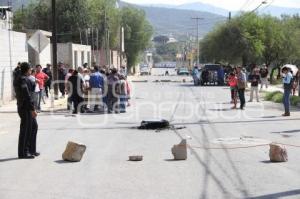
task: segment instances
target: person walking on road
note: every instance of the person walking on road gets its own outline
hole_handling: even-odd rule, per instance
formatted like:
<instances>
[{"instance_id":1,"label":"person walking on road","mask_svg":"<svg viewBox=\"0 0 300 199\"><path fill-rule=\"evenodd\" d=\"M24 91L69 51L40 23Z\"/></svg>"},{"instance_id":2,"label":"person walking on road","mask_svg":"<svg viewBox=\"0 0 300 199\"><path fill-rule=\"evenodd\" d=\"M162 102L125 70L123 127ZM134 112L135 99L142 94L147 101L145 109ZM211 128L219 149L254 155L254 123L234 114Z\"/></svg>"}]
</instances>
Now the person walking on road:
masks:
<instances>
[{"instance_id":1,"label":"person walking on road","mask_svg":"<svg viewBox=\"0 0 300 199\"><path fill-rule=\"evenodd\" d=\"M35 148L34 137L32 132L33 126L33 122L37 116L37 113L35 109L31 94L32 88L32 84L29 78L30 72L30 67L28 63L22 63L20 67L20 75L14 79L13 85L16 92L17 104L19 117L21 118L19 138L18 151L18 157L21 159L33 159L37 153L35 155ZM37 127L36 130L37 133Z\"/></svg>"},{"instance_id":2,"label":"person walking on road","mask_svg":"<svg viewBox=\"0 0 300 199\"><path fill-rule=\"evenodd\" d=\"M260 78L259 71L255 68L252 73L249 77L249 81L251 82L251 87L250 98L249 102L253 102L254 92L255 92L257 102L259 102L259 94L258 87L260 80Z\"/></svg>"},{"instance_id":3,"label":"person walking on road","mask_svg":"<svg viewBox=\"0 0 300 199\"><path fill-rule=\"evenodd\" d=\"M242 67L238 67L237 70L237 81L238 93L240 101L240 109L243 110L244 110L245 104L246 106L245 96L246 80L246 74L242 71Z\"/></svg>"},{"instance_id":4,"label":"person walking on road","mask_svg":"<svg viewBox=\"0 0 300 199\"><path fill-rule=\"evenodd\" d=\"M260 70L259 74L260 73L261 82L261 86L260 90L264 89L263 88L264 85L267 90L268 86L268 75L269 73L268 68L265 64Z\"/></svg>"},{"instance_id":5,"label":"person walking on road","mask_svg":"<svg viewBox=\"0 0 300 199\"><path fill-rule=\"evenodd\" d=\"M289 69L286 67L285 66L282 70L283 76L284 95L283 101L285 112L282 116L290 116L290 97L292 88L293 80L293 76Z\"/></svg>"}]
</instances>

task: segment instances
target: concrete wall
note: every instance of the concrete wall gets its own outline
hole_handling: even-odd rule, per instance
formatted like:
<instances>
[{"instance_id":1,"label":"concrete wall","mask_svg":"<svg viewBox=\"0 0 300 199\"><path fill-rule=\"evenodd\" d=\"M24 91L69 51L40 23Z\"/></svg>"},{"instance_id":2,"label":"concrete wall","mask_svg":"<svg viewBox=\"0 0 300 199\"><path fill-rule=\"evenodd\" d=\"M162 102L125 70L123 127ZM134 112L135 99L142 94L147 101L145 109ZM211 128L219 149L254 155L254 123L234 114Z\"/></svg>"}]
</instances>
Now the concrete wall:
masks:
<instances>
[{"instance_id":1,"label":"concrete wall","mask_svg":"<svg viewBox=\"0 0 300 199\"><path fill-rule=\"evenodd\" d=\"M91 66L91 46L76 44L72 44L73 60L73 67L78 68L76 67L83 66L84 63L88 63L89 66Z\"/></svg>"},{"instance_id":2,"label":"concrete wall","mask_svg":"<svg viewBox=\"0 0 300 199\"><path fill-rule=\"evenodd\" d=\"M69 43L61 43L57 44L57 61L60 62L67 64L71 66L72 64L72 53L71 44Z\"/></svg>"},{"instance_id":3,"label":"concrete wall","mask_svg":"<svg viewBox=\"0 0 300 199\"><path fill-rule=\"evenodd\" d=\"M5 103L12 99L12 72L17 65L18 62L21 62L28 61L28 54L26 42L26 34L12 31L10 32L11 38L11 57L12 67L10 64L9 41L9 31L7 30L0 30L0 104L1 104Z\"/></svg>"},{"instance_id":4,"label":"concrete wall","mask_svg":"<svg viewBox=\"0 0 300 199\"><path fill-rule=\"evenodd\" d=\"M91 46L82 45L69 43L61 43L59 44L58 45L58 62L61 62L67 64L72 67L75 68L80 67L78 66L83 66L84 63L88 63L89 66L91 66Z\"/></svg>"}]
</instances>

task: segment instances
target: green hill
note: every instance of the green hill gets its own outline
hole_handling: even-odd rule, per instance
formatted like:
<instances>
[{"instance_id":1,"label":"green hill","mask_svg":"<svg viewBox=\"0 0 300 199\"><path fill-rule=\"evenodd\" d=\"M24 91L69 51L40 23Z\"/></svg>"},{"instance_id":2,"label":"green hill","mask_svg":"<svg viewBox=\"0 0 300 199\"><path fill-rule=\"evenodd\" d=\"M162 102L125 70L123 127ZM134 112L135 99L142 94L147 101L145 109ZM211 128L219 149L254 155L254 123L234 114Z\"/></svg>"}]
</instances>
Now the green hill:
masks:
<instances>
[{"instance_id":1,"label":"green hill","mask_svg":"<svg viewBox=\"0 0 300 199\"><path fill-rule=\"evenodd\" d=\"M171 34L176 37L184 36L188 34L194 36L196 35L196 21L191 19L194 17L200 17L204 19L199 21L199 36L203 36L213 29L214 26L218 23L220 23L226 20L226 17L221 16L206 12L195 11L187 10L183 10L167 8L150 7L146 7L138 6L140 9L144 10L148 19L153 26L155 30L155 34L163 34L167 35Z\"/></svg>"}]
</instances>

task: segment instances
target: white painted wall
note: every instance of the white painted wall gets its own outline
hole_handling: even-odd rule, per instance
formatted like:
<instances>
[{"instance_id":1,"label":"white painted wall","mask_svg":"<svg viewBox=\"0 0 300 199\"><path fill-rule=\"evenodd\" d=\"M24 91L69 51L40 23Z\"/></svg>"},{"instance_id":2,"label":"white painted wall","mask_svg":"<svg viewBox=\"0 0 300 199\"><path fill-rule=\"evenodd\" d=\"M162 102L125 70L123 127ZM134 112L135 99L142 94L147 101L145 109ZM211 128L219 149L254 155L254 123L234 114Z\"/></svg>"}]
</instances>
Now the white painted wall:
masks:
<instances>
[{"instance_id":1,"label":"white painted wall","mask_svg":"<svg viewBox=\"0 0 300 199\"><path fill-rule=\"evenodd\" d=\"M89 63L91 59L91 46L75 44L72 44L73 60L73 67L78 68L76 67L83 66L84 63ZM77 52L77 60L75 60L75 58L74 53Z\"/></svg>"},{"instance_id":2,"label":"white painted wall","mask_svg":"<svg viewBox=\"0 0 300 199\"><path fill-rule=\"evenodd\" d=\"M12 99L12 72L17 65L18 62L21 62L28 61L28 55L26 43L26 34L12 31L10 31L11 39L11 59L12 65L10 65L9 41L9 31L7 30L1 30L0 28L0 104L6 103L7 102Z\"/></svg>"},{"instance_id":3,"label":"white painted wall","mask_svg":"<svg viewBox=\"0 0 300 199\"><path fill-rule=\"evenodd\" d=\"M61 62L67 64L72 67L75 68L80 67L78 66L83 66L84 63L89 63L89 67L90 66L91 58L91 46L77 44L67 43L59 43L58 46L58 62ZM77 57L75 57L75 52L77 52ZM82 55L83 52L83 57Z\"/></svg>"}]
</instances>

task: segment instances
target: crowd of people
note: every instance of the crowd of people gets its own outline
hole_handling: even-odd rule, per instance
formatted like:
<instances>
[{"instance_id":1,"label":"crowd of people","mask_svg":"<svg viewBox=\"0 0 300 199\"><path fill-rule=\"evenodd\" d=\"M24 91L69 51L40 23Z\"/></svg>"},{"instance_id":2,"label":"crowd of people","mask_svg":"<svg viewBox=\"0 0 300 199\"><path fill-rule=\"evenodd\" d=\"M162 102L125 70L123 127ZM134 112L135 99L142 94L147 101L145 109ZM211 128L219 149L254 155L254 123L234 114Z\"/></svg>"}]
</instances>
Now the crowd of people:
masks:
<instances>
[{"instance_id":1,"label":"crowd of people","mask_svg":"<svg viewBox=\"0 0 300 199\"><path fill-rule=\"evenodd\" d=\"M69 68L67 73L64 64L59 64L59 86L61 94L61 97L65 97L67 94L68 102L68 110L73 110L74 114L79 113L91 113L95 112L112 113L126 113L126 107L130 105L129 101L130 97L130 87L127 78L126 70L123 66L119 72L116 68L110 68L95 66L91 68L87 67L79 67L75 70Z\"/></svg>"},{"instance_id":2,"label":"crowd of people","mask_svg":"<svg viewBox=\"0 0 300 199\"><path fill-rule=\"evenodd\" d=\"M268 86L268 76L269 74L268 67L264 65L262 68L254 67L247 77L246 72L242 67L233 68L229 74L227 78L228 85L230 86L231 96L231 102L233 105L232 109L237 109L238 99L240 102L240 108L242 111L245 107L246 103L245 94L245 90L247 86L248 88L247 82L251 83L250 84L250 98L248 102L253 102L255 94L255 100L260 103L260 99L259 92L265 87L267 90ZM283 86L284 91L283 100L284 109L285 111L282 116L290 116L290 95L295 93L296 88L299 87L300 81L300 72L297 73L296 76L293 76L291 68L285 67L281 70ZM260 84L260 89L259 87Z\"/></svg>"},{"instance_id":3,"label":"crowd of people","mask_svg":"<svg viewBox=\"0 0 300 199\"><path fill-rule=\"evenodd\" d=\"M125 67L121 67L120 72L115 68L110 68L94 66L90 69L87 65L73 69L59 62L58 82L53 82L51 67L49 63L44 69L40 64L32 68L29 63L19 63L13 73L13 81L14 89L17 101L18 113L21 119L18 150L18 157L22 159L31 159L41 154L36 149L36 142L38 127L36 118L39 111L41 111L41 102L45 102L44 97L49 97L52 88L54 84L58 84L62 99L67 95L67 108L75 114L79 112L84 113L92 113L96 112L111 113L125 113L127 106L130 106L129 100L130 98L130 87L128 83Z\"/></svg>"}]
</instances>

